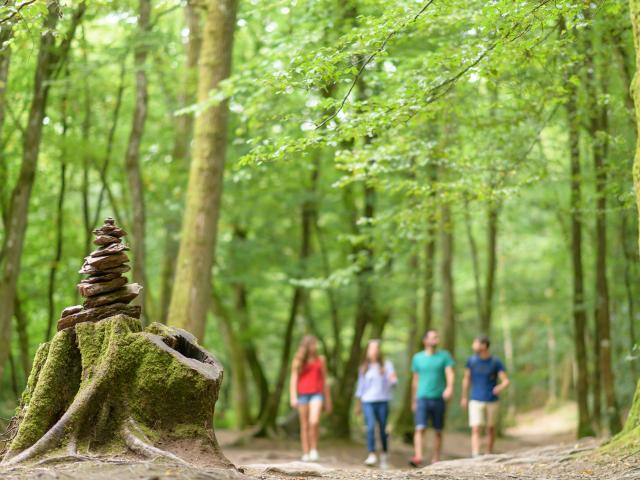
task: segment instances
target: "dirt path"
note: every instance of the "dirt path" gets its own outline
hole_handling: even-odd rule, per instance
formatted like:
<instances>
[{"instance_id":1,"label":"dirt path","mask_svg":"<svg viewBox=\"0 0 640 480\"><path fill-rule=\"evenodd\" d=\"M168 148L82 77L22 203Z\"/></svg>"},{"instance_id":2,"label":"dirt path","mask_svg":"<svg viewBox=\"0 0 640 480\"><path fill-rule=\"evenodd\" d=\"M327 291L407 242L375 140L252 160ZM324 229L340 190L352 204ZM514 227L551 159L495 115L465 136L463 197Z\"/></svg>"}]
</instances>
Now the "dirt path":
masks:
<instances>
[{"instance_id":1,"label":"dirt path","mask_svg":"<svg viewBox=\"0 0 640 480\"><path fill-rule=\"evenodd\" d=\"M264 463L247 463L239 466L244 473L228 470L219 470L204 466L179 466L156 461L143 462L133 459L110 459L65 463L49 463L37 465L15 467L10 469L0 467L0 480L23 480L28 479L51 480L218 480L267 480L317 478L340 480L390 480L413 479L444 480L510 480L514 479L531 480L553 479L562 480L588 479L609 480L625 480L640 479L640 459L638 455L629 455L625 457L609 457L594 450L598 445L597 441L592 440L578 444L554 445L516 452L484 456L477 459L461 459L445 461L419 470L396 468L384 471L364 468L352 463L346 464L340 454L328 453L318 465L285 458L284 453L276 448L261 458L252 457L251 461L275 456ZM358 445L349 447L345 444L341 448L345 455ZM230 450L230 458L239 458L240 452Z\"/></svg>"},{"instance_id":2,"label":"dirt path","mask_svg":"<svg viewBox=\"0 0 640 480\"><path fill-rule=\"evenodd\" d=\"M30 479L53 480L271 480L317 478L341 480L399 480L403 479L460 480L481 479L485 480L540 479L572 480L577 479L622 480L640 479L640 452L622 453L615 457L603 454L597 448L601 442L594 439L577 442L573 441L571 407L554 411L533 413L520 419L516 428L507 431L509 436L499 439L496 454L468 460L469 440L467 432L445 432L444 461L418 470L409 468L407 461L411 454L411 448L392 438L390 459L391 469L383 471L362 465L366 450L363 443L323 440L321 446L321 460L316 463L299 462L299 446L295 440L279 439L251 439L242 444L238 433L222 431L217 433L226 456L238 467L239 471L216 469L207 464L207 459L199 456L189 456L179 450L175 453L193 462L191 466L177 466L157 460L145 462L135 458L109 458L79 462L46 463L12 468L0 467L0 480L23 480Z\"/></svg>"}]
</instances>

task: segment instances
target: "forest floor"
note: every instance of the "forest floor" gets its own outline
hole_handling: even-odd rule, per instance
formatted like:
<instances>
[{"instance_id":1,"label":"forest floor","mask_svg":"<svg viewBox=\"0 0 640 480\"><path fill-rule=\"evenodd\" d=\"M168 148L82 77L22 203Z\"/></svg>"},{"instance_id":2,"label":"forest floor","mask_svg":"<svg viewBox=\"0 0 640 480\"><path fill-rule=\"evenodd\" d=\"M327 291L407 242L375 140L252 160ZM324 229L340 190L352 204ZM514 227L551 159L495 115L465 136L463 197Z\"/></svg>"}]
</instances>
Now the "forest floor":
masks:
<instances>
[{"instance_id":1,"label":"forest floor","mask_svg":"<svg viewBox=\"0 0 640 480\"><path fill-rule=\"evenodd\" d=\"M601 442L592 438L575 443L571 429L572 410L568 407L550 413L540 411L521 416L517 426L506 431L507 435L498 441L496 454L473 459L468 459L469 439L466 432L446 432L442 462L419 469L411 469L406 463L412 452L409 445L393 442L390 458L391 469L384 471L362 465L366 450L361 443L324 440L321 445L321 460L316 463L299 462L298 442L288 439L253 439L241 442L238 433L223 431L217 433L226 456L238 467L239 471L215 469L207 465L206 459L176 451L191 462L191 466L179 466L157 461L143 461L131 458L107 459L81 462L53 463L0 469L0 480L46 479L67 480L143 480L257 480L320 478L342 480L389 480L412 479L454 480L481 479L509 480L514 479L587 479L620 480L640 479L640 452L617 452L614 457L597 449Z\"/></svg>"}]
</instances>

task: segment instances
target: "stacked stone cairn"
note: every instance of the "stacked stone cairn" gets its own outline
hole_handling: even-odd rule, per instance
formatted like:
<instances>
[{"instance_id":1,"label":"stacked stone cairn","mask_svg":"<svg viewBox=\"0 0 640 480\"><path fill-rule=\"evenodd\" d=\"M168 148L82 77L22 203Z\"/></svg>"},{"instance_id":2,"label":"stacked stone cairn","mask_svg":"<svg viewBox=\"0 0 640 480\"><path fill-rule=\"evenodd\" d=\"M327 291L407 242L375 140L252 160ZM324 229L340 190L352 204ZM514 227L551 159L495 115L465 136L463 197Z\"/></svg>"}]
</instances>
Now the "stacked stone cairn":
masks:
<instances>
[{"instance_id":1,"label":"stacked stone cairn","mask_svg":"<svg viewBox=\"0 0 640 480\"><path fill-rule=\"evenodd\" d=\"M126 252L130 248L121 240L127 233L116 225L113 218L107 217L102 226L93 232L96 237L93 242L98 248L87 256L79 273L89 275L86 279L82 280L77 286L80 295L85 299L82 305L68 307L63 310L57 326L58 330L68 328L80 323L90 321L94 322L118 314L122 314L139 319L141 314L141 307L129 305L140 293L142 286L136 283L127 284L127 278L122 275L130 270L129 259Z\"/></svg>"}]
</instances>

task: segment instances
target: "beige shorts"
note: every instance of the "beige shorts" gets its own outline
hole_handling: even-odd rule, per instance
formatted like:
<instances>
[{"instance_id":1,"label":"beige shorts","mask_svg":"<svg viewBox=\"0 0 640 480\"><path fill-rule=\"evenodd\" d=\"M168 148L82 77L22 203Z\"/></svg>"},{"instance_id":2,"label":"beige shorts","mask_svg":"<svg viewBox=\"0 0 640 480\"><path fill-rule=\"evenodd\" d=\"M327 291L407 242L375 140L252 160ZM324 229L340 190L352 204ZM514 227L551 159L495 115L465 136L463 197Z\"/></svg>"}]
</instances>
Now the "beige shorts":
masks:
<instances>
[{"instance_id":1,"label":"beige shorts","mask_svg":"<svg viewBox=\"0 0 640 480\"><path fill-rule=\"evenodd\" d=\"M484 426L493 427L497 424L499 409L499 401L487 402L472 400L470 400L468 405L469 409L469 424L471 427Z\"/></svg>"}]
</instances>

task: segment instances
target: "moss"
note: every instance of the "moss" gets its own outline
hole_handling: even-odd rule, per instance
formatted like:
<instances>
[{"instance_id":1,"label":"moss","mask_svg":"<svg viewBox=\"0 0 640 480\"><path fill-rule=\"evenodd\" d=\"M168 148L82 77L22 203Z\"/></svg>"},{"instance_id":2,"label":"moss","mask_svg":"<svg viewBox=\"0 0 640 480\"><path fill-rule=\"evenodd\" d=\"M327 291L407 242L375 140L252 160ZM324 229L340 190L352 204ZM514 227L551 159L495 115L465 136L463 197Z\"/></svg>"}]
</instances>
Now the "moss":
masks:
<instances>
[{"instance_id":1,"label":"moss","mask_svg":"<svg viewBox=\"0 0 640 480\"><path fill-rule=\"evenodd\" d=\"M163 438L215 440L212 423L214 408L222 376L214 373L222 369L205 371L195 362L197 358L188 361L167 346L176 344L176 330L160 324L152 324L144 332L139 320L120 315L93 323L88 322L77 325L74 329L59 332L50 343L39 347L33 370L23 397L24 406L17 436L11 445L11 450L16 453L34 444L63 414L76 397L83 392L92 392L85 405L77 410L77 416L71 420L63 437L54 448L62 447L69 441L71 429L77 428L78 445L86 451L120 452L126 449L119 431L124 421L130 417L135 420L141 432L153 443Z\"/></svg>"},{"instance_id":2,"label":"moss","mask_svg":"<svg viewBox=\"0 0 640 480\"><path fill-rule=\"evenodd\" d=\"M601 451L612 455L625 457L631 454L636 454L640 453L640 382L638 382L631 409L629 412L625 425L622 431L602 447Z\"/></svg>"},{"instance_id":3,"label":"moss","mask_svg":"<svg viewBox=\"0 0 640 480\"><path fill-rule=\"evenodd\" d=\"M139 354L140 362L133 381L133 388L130 398L135 402L129 405L133 414L147 424L160 423L163 428L172 429L176 424L198 423L211 420L217 395L216 383L207 379L195 371L177 361L171 354L161 351L145 337L141 336L132 348Z\"/></svg>"},{"instance_id":4,"label":"moss","mask_svg":"<svg viewBox=\"0 0 640 480\"><path fill-rule=\"evenodd\" d=\"M51 342L47 342L40 345L35 355L33 365L28 378L27 384L21 398L21 402L20 409L29 404L43 366L47 358Z\"/></svg>"},{"instance_id":5,"label":"moss","mask_svg":"<svg viewBox=\"0 0 640 480\"><path fill-rule=\"evenodd\" d=\"M28 403L25 404L24 417L20 424L17 434L10 446L11 450L17 451L27 448L38 440L62 415L73 399L78 390L80 381L80 357L74 341L73 334L68 331L61 331L53 338L47 351L45 359L37 374L34 370L33 380L35 384ZM38 352L44 357L45 349L41 348ZM40 363L41 359L36 358L36 363Z\"/></svg>"},{"instance_id":6,"label":"moss","mask_svg":"<svg viewBox=\"0 0 640 480\"><path fill-rule=\"evenodd\" d=\"M205 426L198 425L191 423L186 424L179 424L174 426L170 433L171 437L180 439L183 438L190 438L201 437L206 438L211 435L211 430L204 427Z\"/></svg>"}]
</instances>

